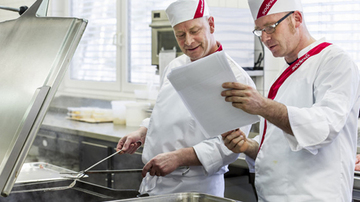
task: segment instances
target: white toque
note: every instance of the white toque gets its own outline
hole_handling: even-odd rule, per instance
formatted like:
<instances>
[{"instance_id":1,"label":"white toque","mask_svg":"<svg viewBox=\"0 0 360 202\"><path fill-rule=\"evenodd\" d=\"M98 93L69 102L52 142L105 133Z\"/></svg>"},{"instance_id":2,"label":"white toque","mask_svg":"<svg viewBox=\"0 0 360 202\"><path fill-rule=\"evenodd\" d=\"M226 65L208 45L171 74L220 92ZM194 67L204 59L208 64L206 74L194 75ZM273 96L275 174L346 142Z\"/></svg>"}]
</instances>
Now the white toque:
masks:
<instances>
[{"instance_id":1,"label":"white toque","mask_svg":"<svg viewBox=\"0 0 360 202\"><path fill-rule=\"evenodd\" d=\"M303 11L301 0L248 0L248 3L254 20L264 16L277 13L295 11Z\"/></svg>"},{"instance_id":2,"label":"white toque","mask_svg":"<svg viewBox=\"0 0 360 202\"><path fill-rule=\"evenodd\" d=\"M192 19L199 18L205 16L210 16L209 9L205 0L178 0L170 4L166 10L166 13L170 22L171 26L173 27L178 24Z\"/></svg>"}]
</instances>

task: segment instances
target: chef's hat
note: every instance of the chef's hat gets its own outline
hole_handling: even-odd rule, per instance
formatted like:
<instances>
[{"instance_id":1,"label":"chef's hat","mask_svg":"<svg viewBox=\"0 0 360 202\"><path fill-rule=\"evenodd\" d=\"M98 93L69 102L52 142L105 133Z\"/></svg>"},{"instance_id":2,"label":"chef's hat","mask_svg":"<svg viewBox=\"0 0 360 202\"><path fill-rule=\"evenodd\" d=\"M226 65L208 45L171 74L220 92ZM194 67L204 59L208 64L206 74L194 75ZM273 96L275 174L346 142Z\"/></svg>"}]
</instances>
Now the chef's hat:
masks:
<instances>
[{"instance_id":1,"label":"chef's hat","mask_svg":"<svg viewBox=\"0 0 360 202\"><path fill-rule=\"evenodd\" d=\"M248 0L248 3L254 20L255 20L266 15L274 14L277 13L295 11L303 11L302 7L301 0Z\"/></svg>"},{"instance_id":2,"label":"chef's hat","mask_svg":"<svg viewBox=\"0 0 360 202\"><path fill-rule=\"evenodd\" d=\"M173 27L178 24L182 22L197 18L210 15L209 14L209 9L205 0L178 0L170 4L166 10L167 15L169 19L171 26Z\"/></svg>"}]
</instances>

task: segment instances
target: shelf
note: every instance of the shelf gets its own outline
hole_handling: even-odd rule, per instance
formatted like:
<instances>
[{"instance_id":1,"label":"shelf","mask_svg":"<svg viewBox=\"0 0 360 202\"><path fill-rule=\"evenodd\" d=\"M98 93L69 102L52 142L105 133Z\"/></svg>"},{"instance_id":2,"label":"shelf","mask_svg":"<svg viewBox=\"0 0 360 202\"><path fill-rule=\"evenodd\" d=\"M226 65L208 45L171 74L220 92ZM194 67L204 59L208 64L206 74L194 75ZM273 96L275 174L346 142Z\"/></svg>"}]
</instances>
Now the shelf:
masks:
<instances>
[{"instance_id":1,"label":"shelf","mask_svg":"<svg viewBox=\"0 0 360 202\"><path fill-rule=\"evenodd\" d=\"M262 70L246 70L246 71L249 75L250 76L263 76L264 75L264 71Z\"/></svg>"}]
</instances>

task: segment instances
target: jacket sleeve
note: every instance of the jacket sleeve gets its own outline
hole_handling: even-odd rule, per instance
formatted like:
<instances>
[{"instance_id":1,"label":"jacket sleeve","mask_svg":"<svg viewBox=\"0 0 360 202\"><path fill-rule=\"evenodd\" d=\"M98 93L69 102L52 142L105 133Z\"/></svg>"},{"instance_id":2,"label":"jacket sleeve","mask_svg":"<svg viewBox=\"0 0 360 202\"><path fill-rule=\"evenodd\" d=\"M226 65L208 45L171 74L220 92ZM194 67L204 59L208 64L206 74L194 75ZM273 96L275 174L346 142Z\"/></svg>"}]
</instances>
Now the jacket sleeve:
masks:
<instances>
[{"instance_id":1,"label":"jacket sleeve","mask_svg":"<svg viewBox=\"0 0 360 202\"><path fill-rule=\"evenodd\" d=\"M294 151L305 149L315 155L320 148L330 144L344 127L351 111L358 99L359 83L359 69L345 53L341 54L333 55L326 60L320 68L316 77L313 89L314 103L311 107L305 108L300 108L291 106L287 106L289 120L294 136L286 135L291 148Z\"/></svg>"},{"instance_id":2,"label":"jacket sleeve","mask_svg":"<svg viewBox=\"0 0 360 202\"><path fill-rule=\"evenodd\" d=\"M140 125L141 126L148 128L149 127L150 119L151 118L145 118Z\"/></svg>"},{"instance_id":3,"label":"jacket sleeve","mask_svg":"<svg viewBox=\"0 0 360 202\"><path fill-rule=\"evenodd\" d=\"M255 173L255 160L250 157L246 155L245 156L245 160L248 166L250 174L251 173ZM257 142L259 145L260 143L260 135L258 135L254 137L253 140Z\"/></svg>"},{"instance_id":4,"label":"jacket sleeve","mask_svg":"<svg viewBox=\"0 0 360 202\"><path fill-rule=\"evenodd\" d=\"M238 159L239 154L234 153L227 148L224 144L221 135L201 142L193 147L198 158L203 166L204 170L207 175L211 175L216 173L220 171L224 173L228 171L226 166L231 163ZM249 131L250 131L251 125L247 125L249 126L241 127L241 129L244 133L248 135Z\"/></svg>"}]
</instances>

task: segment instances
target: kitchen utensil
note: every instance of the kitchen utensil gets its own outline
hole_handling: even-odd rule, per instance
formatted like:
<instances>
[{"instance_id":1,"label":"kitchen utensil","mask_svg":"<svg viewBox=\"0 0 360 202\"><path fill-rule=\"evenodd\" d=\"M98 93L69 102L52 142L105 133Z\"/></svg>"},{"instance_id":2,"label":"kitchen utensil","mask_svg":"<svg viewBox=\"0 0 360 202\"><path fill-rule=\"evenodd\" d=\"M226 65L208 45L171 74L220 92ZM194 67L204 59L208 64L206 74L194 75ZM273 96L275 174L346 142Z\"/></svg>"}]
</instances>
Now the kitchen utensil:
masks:
<instances>
[{"instance_id":1,"label":"kitchen utensil","mask_svg":"<svg viewBox=\"0 0 360 202\"><path fill-rule=\"evenodd\" d=\"M55 95L57 90L60 85L87 24L87 20L78 18L46 17L49 0L36 0L33 5L26 10L21 16L13 20L9 20L0 22L0 65L0 79L2 89L7 89L1 91L0 110L0 126L1 130L0 153L0 189L1 195L6 197L10 194L21 168L24 163L52 100Z\"/></svg>"},{"instance_id":2,"label":"kitchen utensil","mask_svg":"<svg viewBox=\"0 0 360 202\"><path fill-rule=\"evenodd\" d=\"M24 190L12 191L12 193L23 193L32 192L43 191L41 192L46 191L56 191L70 189L75 186L76 183L78 179L75 179L70 185L66 186L53 187L47 188L31 189Z\"/></svg>"},{"instance_id":3,"label":"kitchen utensil","mask_svg":"<svg viewBox=\"0 0 360 202\"><path fill-rule=\"evenodd\" d=\"M76 180L75 185L71 188L61 190L51 191L47 189L44 191L20 191L23 190L38 190L39 188L60 187L66 187L70 185L74 180L68 179L61 179L63 180L44 181L28 183L19 183L15 184L12 193L7 197L0 197L0 202L19 201L31 201L42 202L49 201L53 202L82 201L91 202L117 200L125 199L130 198L135 198L139 193L137 189L125 188L121 189L115 188L111 188L103 186L80 180ZM128 184L124 180L123 184Z\"/></svg>"},{"instance_id":4,"label":"kitchen utensil","mask_svg":"<svg viewBox=\"0 0 360 202\"><path fill-rule=\"evenodd\" d=\"M85 172L84 170L84 174L96 174L113 173L125 173L138 172L142 172L142 169L124 169L120 170L90 170ZM73 175L77 175L80 173L72 173L66 172L64 173L59 173L62 174Z\"/></svg>"},{"instance_id":5,"label":"kitchen utensil","mask_svg":"<svg viewBox=\"0 0 360 202\"><path fill-rule=\"evenodd\" d=\"M121 152L123 150L119 150L114 153L108 156L94 164L86 169L82 171L80 171L76 178L79 179L83 178L84 177L86 172L87 172L94 167L105 161L110 158Z\"/></svg>"},{"instance_id":6,"label":"kitchen utensil","mask_svg":"<svg viewBox=\"0 0 360 202\"><path fill-rule=\"evenodd\" d=\"M178 193L159 195L155 196L143 197L127 199L119 200L107 201L110 202L161 202L190 202L188 201L195 202L241 202L233 199L219 197L207 194L204 194L192 192L184 192L182 193Z\"/></svg>"}]
</instances>

